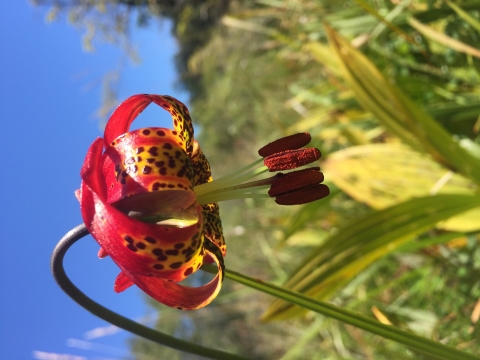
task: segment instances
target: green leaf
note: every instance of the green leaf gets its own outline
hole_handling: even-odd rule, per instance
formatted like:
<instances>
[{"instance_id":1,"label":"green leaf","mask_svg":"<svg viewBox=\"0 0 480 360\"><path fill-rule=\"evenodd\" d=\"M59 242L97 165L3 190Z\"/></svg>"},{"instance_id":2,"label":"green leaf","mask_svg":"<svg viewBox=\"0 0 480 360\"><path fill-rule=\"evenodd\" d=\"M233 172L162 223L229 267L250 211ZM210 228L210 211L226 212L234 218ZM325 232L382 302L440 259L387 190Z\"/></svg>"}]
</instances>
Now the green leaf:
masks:
<instances>
[{"instance_id":1,"label":"green leaf","mask_svg":"<svg viewBox=\"0 0 480 360\"><path fill-rule=\"evenodd\" d=\"M355 0L355 2L369 13L375 17L393 31L397 33L401 36L407 41L415 45L416 45L415 39L414 39L408 34L404 31L392 23L382 16L373 8L363 0Z\"/></svg>"},{"instance_id":2,"label":"green leaf","mask_svg":"<svg viewBox=\"0 0 480 360\"><path fill-rule=\"evenodd\" d=\"M457 144L449 133L422 109L399 90L390 84L370 60L353 47L332 29L327 26L327 32L332 48L337 56L346 82L354 92L359 103L370 112L390 131L415 150L422 152L427 152L437 161L449 168L459 172L480 184L480 161Z\"/></svg>"},{"instance_id":3,"label":"green leaf","mask_svg":"<svg viewBox=\"0 0 480 360\"><path fill-rule=\"evenodd\" d=\"M461 238L466 236L464 233L455 232L453 233L449 233L438 236L431 238L426 238L413 241L405 243L396 249L399 252L411 252L428 247L435 245L443 244L452 240Z\"/></svg>"},{"instance_id":4,"label":"green leaf","mask_svg":"<svg viewBox=\"0 0 480 360\"><path fill-rule=\"evenodd\" d=\"M480 58L480 50L473 47L437 31L431 27L423 24L417 20L413 16L407 21L410 25L426 37L456 51L460 52Z\"/></svg>"},{"instance_id":5,"label":"green leaf","mask_svg":"<svg viewBox=\"0 0 480 360\"><path fill-rule=\"evenodd\" d=\"M446 0L447 5L451 7L457 14L460 17L478 31L480 32L480 22L475 19L472 17L465 11L462 8L448 0Z\"/></svg>"},{"instance_id":6,"label":"green leaf","mask_svg":"<svg viewBox=\"0 0 480 360\"><path fill-rule=\"evenodd\" d=\"M468 353L463 352L451 347L397 328L393 326L384 325L373 319L336 306L328 303L313 299L297 292L289 290L283 288L227 269L225 277L244 285L271 295L283 300L304 308L346 323L405 345L438 359L459 360L457 359L472 360L479 360L480 358ZM203 265L202 269L213 273L217 270L211 265Z\"/></svg>"},{"instance_id":7,"label":"green leaf","mask_svg":"<svg viewBox=\"0 0 480 360\"><path fill-rule=\"evenodd\" d=\"M380 211L374 211L346 226L322 245L312 250L308 258L303 261L284 286L289 289L302 293L315 298L326 299L342 286L347 284L352 278L379 258L392 252L409 240L431 228L438 222L472 209L480 207L480 196L458 195L450 195L446 194L413 199ZM275 300L263 315L263 320L276 320L288 318L302 313L303 310L281 300Z\"/></svg>"},{"instance_id":8,"label":"green leaf","mask_svg":"<svg viewBox=\"0 0 480 360\"><path fill-rule=\"evenodd\" d=\"M447 169L433 160L430 156L414 151L407 147L400 144L374 144L370 145L350 147L331 154L323 164L323 169L328 179L345 192L356 200L377 209L382 209L403 202L412 198L438 194L463 194L474 195L477 190L477 185L468 179ZM444 229L456 231L473 231L480 228L479 215L479 210L472 210L471 212L462 214L445 222L440 226Z\"/></svg>"}]
</instances>

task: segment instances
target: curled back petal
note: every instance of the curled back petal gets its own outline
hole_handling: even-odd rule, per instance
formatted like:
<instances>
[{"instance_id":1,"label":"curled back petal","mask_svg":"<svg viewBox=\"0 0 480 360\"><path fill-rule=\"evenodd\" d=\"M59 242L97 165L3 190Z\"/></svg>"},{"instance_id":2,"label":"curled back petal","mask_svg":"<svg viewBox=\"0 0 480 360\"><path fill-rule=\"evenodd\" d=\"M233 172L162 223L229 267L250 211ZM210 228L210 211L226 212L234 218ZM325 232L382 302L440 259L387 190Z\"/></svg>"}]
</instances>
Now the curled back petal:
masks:
<instances>
[{"instance_id":1,"label":"curled back petal","mask_svg":"<svg viewBox=\"0 0 480 360\"><path fill-rule=\"evenodd\" d=\"M140 94L131 97L119 105L110 118L105 129L104 137L107 144L109 144L119 136L129 131L130 125L141 112L152 102L160 106L171 113L173 122L175 135L178 135L182 146L189 156L191 156L193 149L194 131L190 115L188 109L184 104L170 96L151 95L145 94Z\"/></svg>"},{"instance_id":2,"label":"curled back petal","mask_svg":"<svg viewBox=\"0 0 480 360\"><path fill-rule=\"evenodd\" d=\"M219 212L219 207L217 203L210 203L202 206L204 222L204 234L206 238L218 246L222 252L224 257L226 254L226 245L223 233L222 225ZM211 170L208 160L202 151L197 141L194 141L194 151L191 159L194 171L194 184L195 186L212 181Z\"/></svg>"},{"instance_id":3,"label":"curled back petal","mask_svg":"<svg viewBox=\"0 0 480 360\"><path fill-rule=\"evenodd\" d=\"M129 130L131 124L135 119L152 101L149 94L140 94L132 96L120 104L112 114L105 128L104 137L106 144L109 144L119 136L125 133Z\"/></svg>"},{"instance_id":4,"label":"curled back petal","mask_svg":"<svg viewBox=\"0 0 480 360\"><path fill-rule=\"evenodd\" d=\"M191 158L193 152L194 130L190 114L187 107L183 103L172 97L166 95L162 96L156 95L150 95L152 100L158 105L170 112L172 116L174 128L182 140L185 145L184 149Z\"/></svg>"},{"instance_id":5,"label":"curled back petal","mask_svg":"<svg viewBox=\"0 0 480 360\"><path fill-rule=\"evenodd\" d=\"M194 140L193 152L191 158L192 165L194 170L194 184L195 186L203 184L212 181L211 168L208 160L201 149L198 142Z\"/></svg>"},{"instance_id":6,"label":"curled back petal","mask_svg":"<svg viewBox=\"0 0 480 360\"><path fill-rule=\"evenodd\" d=\"M123 271L121 271L115 280L114 285L114 291L118 293L122 292L131 286L135 284L134 283Z\"/></svg>"},{"instance_id":7,"label":"curled back petal","mask_svg":"<svg viewBox=\"0 0 480 360\"><path fill-rule=\"evenodd\" d=\"M212 245L207 245L206 254L214 259L218 267L218 272L214 279L202 286L194 288L157 278L146 277L142 275L125 273L137 286L154 299L168 306L183 310L192 310L201 308L209 304L219 294L223 280L224 274L223 259L219 249Z\"/></svg>"},{"instance_id":8,"label":"curled back petal","mask_svg":"<svg viewBox=\"0 0 480 360\"><path fill-rule=\"evenodd\" d=\"M97 255L100 259L104 258L108 256L108 253L102 248L100 248Z\"/></svg>"},{"instance_id":9,"label":"curled back petal","mask_svg":"<svg viewBox=\"0 0 480 360\"><path fill-rule=\"evenodd\" d=\"M82 180L89 182L91 187L95 188L95 192L102 197L107 197L107 192L105 183L103 180L102 174L98 171L101 166L101 162L104 143L103 138L97 138L92 144L88 150L80 173ZM81 189L75 193L78 198L82 199Z\"/></svg>"},{"instance_id":10,"label":"curled back petal","mask_svg":"<svg viewBox=\"0 0 480 360\"><path fill-rule=\"evenodd\" d=\"M221 251L223 256L227 255L226 254L226 245L223 233L222 225L219 212L219 207L217 203L211 203L202 206L202 210L204 222L204 228L203 232L205 237L216 245Z\"/></svg>"}]
</instances>

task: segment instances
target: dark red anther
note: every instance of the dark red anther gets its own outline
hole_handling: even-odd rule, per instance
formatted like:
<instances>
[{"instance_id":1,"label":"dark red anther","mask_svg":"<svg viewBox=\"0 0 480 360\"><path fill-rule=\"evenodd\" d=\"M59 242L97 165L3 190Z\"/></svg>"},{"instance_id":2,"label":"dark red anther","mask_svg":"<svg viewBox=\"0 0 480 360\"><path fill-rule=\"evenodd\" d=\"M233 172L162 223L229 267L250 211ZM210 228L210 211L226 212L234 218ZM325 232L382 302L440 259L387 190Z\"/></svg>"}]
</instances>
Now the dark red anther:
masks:
<instances>
[{"instance_id":1,"label":"dark red anther","mask_svg":"<svg viewBox=\"0 0 480 360\"><path fill-rule=\"evenodd\" d=\"M275 202L280 205L297 205L304 204L315 201L328 196L330 192L328 187L323 184L318 184L313 186L296 191L283 195L276 197Z\"/></svg>"},{"instance_id":2,"label":"dark red anther","mask_svg":"<svg viewBox=\"0 0 480 360\"><path fill-rule=\"evenodd\" d=\"M270 143L261 148L258 152L259 156L265 157L281 152L298 149L306 145L311 141L311 137L309 133L300 133L281 138Z\"/></svg>"},{"instance_id":3,"label":"dark red anther","mask_svg":"<svg viewBox=\"0 0 480 360\"><path fill-rule=\"evenodd\" d=\"M274 178L273 182L269 191L268 192L269 196L273 197L277 197L283 195L305 188L321 183L324 179L323 173L319 172L319 167L300 170L285 174L278 174Z\"/></svg>"},{"instance_id":4,"label":"dark red anther","mask_svg":"<svg viewBox=\"0 0 480 360\"><path fill-rule=\"evenodd\" d=\"M277 171L281 171L294 169L308 164L313 162L319 159L321 155L320 151L316 148L305 148L307 149L289 150L273 154L268 156L264 159L264 163L268 168L270 172Z\"/></svg>"}]
</instances>

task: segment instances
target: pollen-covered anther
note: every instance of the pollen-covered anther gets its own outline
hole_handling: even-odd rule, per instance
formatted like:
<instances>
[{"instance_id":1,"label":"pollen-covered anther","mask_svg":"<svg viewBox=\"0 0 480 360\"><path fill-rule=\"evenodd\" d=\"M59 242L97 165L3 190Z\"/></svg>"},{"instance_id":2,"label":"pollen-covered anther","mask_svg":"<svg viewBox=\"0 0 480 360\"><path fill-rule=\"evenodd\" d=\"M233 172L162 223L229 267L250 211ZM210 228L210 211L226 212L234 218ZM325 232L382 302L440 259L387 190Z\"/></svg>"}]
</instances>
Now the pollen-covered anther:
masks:
<instances>
[{"instance_id":1,"label":"pollen-covered anther","mask_svg":"<svg viewBox=\"0 0 480 360\"><path fill-rule=\"evenodd\" d=\"M262 157L266 157L277 153L289 150L293 150L301 148L306 145L311 141L311 137L309 133L300 133L281 138L270 143L258 150L258 154Z\"/></svg>"},{"instance_id":2,"label":"pollen-covered anther","mask_svg":"<svg viewBox=\"0 0 480 360\"><path fill-rule=\"evenodd\" d=\"M318 184L306 188L283 195L279 196L275 198L275 202L280 205L297 205L304 204L318 200L327 196L330 194L329 188L323 184Z\"/></svg>"},{"instance_id":3,"label":"pollen-covered anther","mask_svg":"<svg viewBox=\"0 0 480 360\"><path fill-rule=\"evenodd\" d=\"M318 160L321 156L320 150L316 148L307 148L305 149L289 150L273 154L265 157L264 161L264 165L267 166L270 172L279 171L289 170L297 168L308 164Z\"/></svg>"},{"instance_id":4,"label":"pollen-covered anther","mask_svg":"<svg viewBox=\"0 0 480 360\"><path fill-rule=\"evenodd\" d=\"M305 188L321 183L324 179L323 173L319 172L319 167L315 167L284 174L280 173L275 176L272 183L271 187L268 193L270 197L276 197L298 191Z\"/></svg>"}]
</instances>

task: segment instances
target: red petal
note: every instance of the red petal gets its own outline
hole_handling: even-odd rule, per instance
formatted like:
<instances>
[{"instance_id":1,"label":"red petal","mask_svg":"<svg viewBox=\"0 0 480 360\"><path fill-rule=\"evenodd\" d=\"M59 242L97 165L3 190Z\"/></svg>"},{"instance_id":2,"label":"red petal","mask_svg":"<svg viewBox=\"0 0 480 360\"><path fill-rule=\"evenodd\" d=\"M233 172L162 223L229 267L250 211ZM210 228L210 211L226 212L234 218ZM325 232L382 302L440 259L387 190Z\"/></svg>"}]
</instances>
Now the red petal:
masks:
<instances>
[{"instance_id":1,"label":"red petal","mask_svg":"<svg viewBox=\"0 0 480 360\"><path fill-rule=\"evenodd\" d=\"M129 131L130 125L135 119L152 101L171 113L175 130L182 141L182 145L189 156L191 156L193 149L193 139L194 135L192 123L188 109L184 104L170 96L151 95L145 94L141 94L132 96L125 101L114 111L107 124L104 134L105 141L108 145L119 136Z\"/></svg>"},{"instance_id":2,"label":"red petal","mask_svg":"<svg viewBox=\"0 0 480 360\"><path fill-rule=\"evenodd\" d=\"M203 211L204 225L204 236L216 245L221 251L223 256L226 256L226 245L224 237L223 232L222 224L219 212L219 207L217 203L210 203L202 206ZM212 261L206 261L211 263Z\"/></svg>"},{"instance_id":3,"label":"red petal","mask_svg":"<svg viewBox=\"0 0 480 360\"><path fill-rule=\"evenodd\" d=\"M219 211L219 207L217 203L203 204L204 230L204 236L214 243L221 249L223 256L226 256L226 247ZM199 143L194 140L194 151L191 159L194 171L194 184L195 186L212 181L211 170L208 160L201 149ZM207 257L204 260L209 263L214 262Z\"/></svg>"},{"instance_id":4,"label":"red petal","mask_svg":"<svg viewBox=\"0 0 480 360\"><path fill-rule=\"evenodd\" d=\"M74 194L77 200L80 201L81 199L81 191L82 190L78 189L74 191Z\"/></svg>"},{"instance_id":5,"label":"red petal","mask_svg":"<svg viewBox=\"0 0 480 360\"><path fill-rule=\"evenodd\" d=\"M94 238L122 270L135 274L142 274L148 276L154 276L179 281L189 275L184 273L190 268L195 269L200 266L203 260L202 250L203 246L202 230L203 220L201 213L201 205L197 206L198 222L194 225L182 228L145 223L127 216L112 206L102 201L88 186L85 180L82 184L82 200L81 205L83 219L88 229Z\"/></svg>"},{"instance_id":6,"label":"red petal","mask_svg":"<svg viewBox=\"0 0 480 360\"><path fill-rule=\"evenodd\" d=\"M202 236L203 224L202 209L200 205L197 206L198 220L195 224L182 228L148 224L132 218L106 203L106 195L101 196L97 195L103 188L100 180L101 138L93 143L88 152L86 165L82 168L81 209L84 222L91 234L117 264L122 266L132 273L157 276L179 281L185 278L184 271L191 267L195 267L202 262L203 254L199 254L203 247L203 240Z\"/></svg>"},{"instance_id":7,"label":"red petal","mask_svg":"<svg viewBox=\"0 0 480 360\"><path fill-rule=\"evenodd\" d=\"M170 96L150 95L151 100L166 110L169 111L172 116L173 121L175 130L184 143L184 149L191 158L193 152L194 130L191 118L187 107L183 103L176 99Z\"/></svg>"},{"instance_id":8,"label":"red petal","mask_svg":"<svg viewBox=\"0 0 480 360\"><path fill-rule=\"evenodd\" d=\"M168 306L183 310L192 310L201 308L209 304L218 294L221 288L223 277L221 261L213 252L206 250L207 254L214 258L217 264L219 271L214 279L205 285L196 288L184 286L183 285L157 278L138 275L126 274L137 286L154 299Z\"/></svg>"},{"instance_id":9,"label":"red petal","mask_svg":"<svg viewBox=\"0 0 480 360\"><path fill-rule=\"evenodd\" d=\"M128 277L126 276L124 272L120 272L116 279L114 283L114 291L118 293L122 292L134 284L132 280Z\"/></svg>"},{"instance_id":10,"label":"red petal","mask_svg":"<svg viewBox=\"0 0 480 360\"><path fill-rule=\"evenodd\" d=\"M108 253L102 248L100 248L98 252L98 257L102 259L103 258L107 257L108 255Z\"/></svg>"},{"instance_id":11,"label":"red petal","mask_svg":"<svg viewBox=\"0 0 480 360\"><path fill-rule=\"evenodd\" d=\"M99 172L102 156L103 147L104 143L102 138L97 138L92 144L88 150L87 154L80 173L81 177L83 181L88 181L89 185L96 194L105 199L107 194L106 190L106 186L101 173ZM77 193L82 199L81 188L79 192L77 189Z\"/></svg>"},{"instance_id":12,"label":"red petal","mask_svg":"<svg viewBox=\"0 0 480 360\"><path fill-rule=\"evenodd\" d=\"M110 118L105 128L104 137L106 143L110 144L114 139L128 131L131 124L135 119L152 101L149 95L143 94L135 95L129 98L119 105Z\"/></svg>"},{"instance_id":13,"label":"red petal","mask_svg":"<svg viewBox=\"0 0 480 360\"><path fill-rule=\"evenodd\" d=\"M188 264L178 269L181 273L157 273L147 266L153 262L148 257L140 255L127 249L119 236L126 228L137 231L139 227L149 230L154 230L157 234L168 229L167 234L177 238L179 232L188 233L195 227L199 234L202 229L195 225L184 229L171 228L143 223L128 217L111 206L102 202L90 189L84 182L82 186L82 213L87 227L94 237L109 254L122 271L123 275L119 275L114 286L115 291L123 291L129 283L125 278L126 276L141 289L156 300L168 306L188 310L197 309L208 305L219 293L223 279L222 266L219 258L220 255L205 249L205 253L215 259L219 268L219 272L215 278L207 284L197 288L187 287L165 279L165 278L177 281L181 280L195 271L201 266L202 258L200 253ZM199 224L203 221L200 215ZM114 223L116 228L111 228ZM156 275L164 278L154 277ZM110 212L106 211L107 207Z\"/></svg>"},{"instance_id":14,"label":"red petal","mask_svg":"<svg viewBox=\"0 0 480 360\"><path fill-rule=\"evenodd\" d=\"M179 143L181 142L178 136L170 129L151 127L131 131L122 135L114 140L107 148L103 169L105 178L108 185L108 202L124 212L134 211L146 214L155 213L170 213L180 211L187 208L195 202L195 194L193 190L193 182L194 176L190 158Z\"/></svg>"},{"instance_id":15,"label":"red petal","mask_svg":"<svg viewBox=\"0 0 480 360\"><path fill-rule=\"evenodd\" d=\"M191 156L191 160L194 171L194 184L195 186L209 182L213 180L211 173L210 165L208 160L201 149L198 142L194 140L194 150Z\"/></svg>"}]
</instances>

